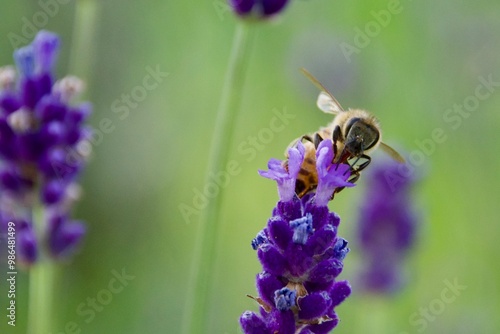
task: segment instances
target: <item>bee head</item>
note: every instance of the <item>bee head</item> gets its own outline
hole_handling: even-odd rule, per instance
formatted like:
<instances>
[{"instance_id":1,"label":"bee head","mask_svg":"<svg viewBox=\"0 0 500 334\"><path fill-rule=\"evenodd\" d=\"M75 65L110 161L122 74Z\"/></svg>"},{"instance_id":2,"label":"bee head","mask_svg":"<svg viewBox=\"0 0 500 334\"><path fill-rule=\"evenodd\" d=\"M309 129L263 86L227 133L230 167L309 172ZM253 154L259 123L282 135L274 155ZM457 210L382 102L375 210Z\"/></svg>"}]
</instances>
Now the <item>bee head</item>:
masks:
<instances>
[{"instance_id":1,"label":"bee head","mask_svg":"<svg viewBox=\"0 0 500 334\"><path fill-rule=\"evenodd\" d=\"M380 132L377 127L369 123L362 118L355 117L351 119L346 123L345 132L345 147L353 156L358 156L364 153L363 152L368 150L372 148L379 142L380 136Z\"/></svg>"}]
</instances>

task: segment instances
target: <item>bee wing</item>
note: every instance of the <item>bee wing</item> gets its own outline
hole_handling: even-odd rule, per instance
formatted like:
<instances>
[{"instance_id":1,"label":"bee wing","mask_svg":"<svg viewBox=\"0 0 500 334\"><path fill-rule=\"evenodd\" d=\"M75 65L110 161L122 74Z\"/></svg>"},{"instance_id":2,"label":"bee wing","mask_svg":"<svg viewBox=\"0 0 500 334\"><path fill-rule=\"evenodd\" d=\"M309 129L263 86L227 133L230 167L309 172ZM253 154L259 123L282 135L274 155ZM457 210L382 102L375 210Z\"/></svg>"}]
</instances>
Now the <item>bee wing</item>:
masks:
<instances>
[{"instance_id":1,"label":"bee wing","mask_svg":"<svg viewBox=\"0 0 500 334\"><path fill-rule=\"evenodd\" d=\"M389 155L395 160L400 163L404 163L406 162L404 158L396 151L393 148L381 141L380 144L380 148Z\"/></svg>"},{"instance_id":2,"label":"bee wing","mask_svg":"<svg viewBox=\"0 0 500 334\"><path fill-rule=\"evenodd\" d=\"M302 73L321 91L320 95L318 96L317 105L319 109L326 113L337 114L344 111L341 105L333 95L327 90L325 86L318 81L312 74L303 68L301 68Z\"/></svg>"},{"instance_id":3,"label":"bee wing","mask_svg":"<svg viewBox=\"0 0 500 334\"><path fill-rule=\"evenodd\" d=\"M329 93L322 91L319 95L317 101L317 105L319 109L326 113L334 114L338 114L344 111L336 99L332 98L332 97Z\"/></svg>"}]
</instances>

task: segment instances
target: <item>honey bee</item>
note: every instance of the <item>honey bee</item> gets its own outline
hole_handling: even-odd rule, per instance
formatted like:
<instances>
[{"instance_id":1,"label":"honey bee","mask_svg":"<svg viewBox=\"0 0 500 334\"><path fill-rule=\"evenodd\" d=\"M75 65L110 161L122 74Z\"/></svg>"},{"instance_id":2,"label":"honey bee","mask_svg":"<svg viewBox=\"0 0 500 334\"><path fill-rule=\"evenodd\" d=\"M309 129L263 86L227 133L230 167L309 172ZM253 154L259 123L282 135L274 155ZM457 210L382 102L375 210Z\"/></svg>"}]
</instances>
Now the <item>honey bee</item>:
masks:
<instances>
[{"instance_id":1,"label":"honey bee","mask_svg":"<svg viewBox=\"0 0 500 334\"><path fill-rule=\"evenodd\" d=\"M305 148L304 160L296 181L296 194L300 198L316 189L318 182L316 167L316 150L320 142L324 139L331 138L333 143L334 157L333 163L339 164L344 163L349 164L351 174L348 181L354 183L359 179L361 171L370 164L371 160L367 153L379 147L401 164L405 162L404 158L392 148L382 141L380 125L376 117L364 110L358 109L352 109L344 110L335 97L311 74L307 70L302 69L303 74L316 86L321 90L317 100L317 105L323 112L336 115L333 120L327 127L322 127L316 132L310 135L305 135L292 142L289 147L296 146L300 140ZM339 192L344 188L337 188L333 195ZM287 168L287 160L284 167Z\"/></svg>"}]
</instances>

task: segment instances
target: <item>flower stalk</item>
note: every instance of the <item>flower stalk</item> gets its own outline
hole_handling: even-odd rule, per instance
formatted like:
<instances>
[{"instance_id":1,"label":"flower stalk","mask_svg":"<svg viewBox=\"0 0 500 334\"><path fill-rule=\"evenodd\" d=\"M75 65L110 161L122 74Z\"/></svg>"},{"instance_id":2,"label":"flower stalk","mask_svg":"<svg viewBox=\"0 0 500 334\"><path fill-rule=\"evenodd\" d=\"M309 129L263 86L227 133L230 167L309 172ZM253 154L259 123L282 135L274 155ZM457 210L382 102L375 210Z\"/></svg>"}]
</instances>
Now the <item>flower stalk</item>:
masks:
<instances>
[{"instance_id":1,"label":"flower stalk","mask_svg":"<svg viewBox=\"0 0 500 334\"><path fill-rule=\"evenodd\" d=\"M210 292L213 281L211 271L215 263L216 240L221 227L220 213L222 202L222 191L209 201L200 218L200 225L197 236L191 270L190 279L183 322L183 333L188 334L202 333L206 332L209 309ZM208 175L224 170L227 164L230 146L226 143L231 143L235 122L238 114L252 41L252 28L247 22L238 22L234 36L230 58L217 114L208 167Z\"/></svg>"},{"instance_id":2,"label":"flower stalk","mask_svg":"<svg viewBox=\"0 0 500 334\"><path fill-rule=\"evenodd\" d=\"M89 78L87 77L89 73L92 73L91 69L93 62L93 56L91 48L88 46L95 44L96 31L98 23L97 17L98 15L98 3L94 0L76 0L75 22L73 27L72 40L72 45L70 57L69 68L72 74L76 75L88 82Z\"/></svg>"},{"instance_id":3,"label":"flower stalk","mask_svg":"<svg viewBox=\"0 0 500 334\"><path fill-rule=\"evenodd\" d=\"M47 259L46 261L41 261L30 269L29 286L28 334L47 333L52 331L53 311L53 300L54 284L56 264Z\"/></svg>"}]
</instances>

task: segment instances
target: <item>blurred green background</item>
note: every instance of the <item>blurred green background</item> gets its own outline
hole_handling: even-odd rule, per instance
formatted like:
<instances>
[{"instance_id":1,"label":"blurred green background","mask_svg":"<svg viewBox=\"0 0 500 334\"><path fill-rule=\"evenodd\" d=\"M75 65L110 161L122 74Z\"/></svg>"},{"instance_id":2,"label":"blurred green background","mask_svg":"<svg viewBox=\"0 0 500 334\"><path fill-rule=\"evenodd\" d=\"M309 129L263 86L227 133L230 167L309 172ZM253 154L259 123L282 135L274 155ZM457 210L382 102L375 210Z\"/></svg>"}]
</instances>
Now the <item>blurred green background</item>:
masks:
<instances>
[{"instance_id":1,"label":"blurred green background","mask_svg":"<svg viewBox=\"0 0 500 334\"><path fill-rule=\"evenodd\" d=\"M372 111L381 120L385 141L414 155L415 172L423 176L414 194L422 218L417 244L406 265L407 285L393 297L377 298L356 293L337 309L341 322L334 333L500 333L500 257L498 216L500 87L492 87L488 97L480 100L471 98L481 84L480 77L500 82L500 5L497 0L429 2L402 0L387 24L376 23L375 14L392 6L390 0L354 1L305 0L292 2L280 18L255 26L255 38L234 138L229 144L232 158L242 167L224 190L223 229L219 235L210 310L211 322L205 333L239 334L238 317L245 309L257 310L257 304L244 295L255 294L254 277L261 269L249 241L264 226L277 199L275 184L256 175L270 157L280 158L290 141L327 123L331 118L315 109L317 91L297 70L305 66L332 90L345 107L360 107ZM90 66L70 65L75 2L59 4L56 12L42 27L60 33L64 42L58 69L59 76L71 71L88 81L86 96L96 107L90 123L97 128L101 120L109 117L114 127L94 148L94 155L82 180L85 193L73 216L88 222L88 235L80 253L60 270L55 300L57 321L53 333L66 333L65 324L75 322L82 333L179 333L199 215L190 216L189 222L181 215L179 204L193 206L194 191L203 189L210 142L236 20L221 0L203 2L108 0L99 1L96 20L85 25L94 30L90 44L75 57L90 61ZM12 33L22 36L23 25L44 9L40 2L6 0L0 6L0 65L12 64ZM330 207L342 216L340 234L350 240L350 252L341 278L355 280L360 262L355 239L356 213L363 189L363 176L358 187L341 193ZM125 116L113 111L113 103L142 85L148 67L168 72L168 76ZM100 293L107 288L115 270L135 277L93 316L77 314L78 307ZM26 273L18 275L18 326L8 327L4 315L0 324L0 333L25 333L28 281ZM275 109L293 115L282 131L276 132L249 155L240 150L269 126ZM423 311L437 307L447 280L467 287L452 301L426 318ZM418 143L431 140L434 129L441 128L447 139L422 156ZM6 310L5 267L1 271L0 309ZM470 113L450 113L450 107L471 102ZM358 47L357 51L346 58L340 45ZM368 42L360 45L359 32L369 28Z\"/></svg>"}]
</instances>

